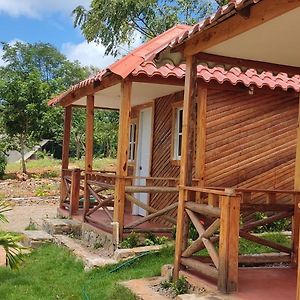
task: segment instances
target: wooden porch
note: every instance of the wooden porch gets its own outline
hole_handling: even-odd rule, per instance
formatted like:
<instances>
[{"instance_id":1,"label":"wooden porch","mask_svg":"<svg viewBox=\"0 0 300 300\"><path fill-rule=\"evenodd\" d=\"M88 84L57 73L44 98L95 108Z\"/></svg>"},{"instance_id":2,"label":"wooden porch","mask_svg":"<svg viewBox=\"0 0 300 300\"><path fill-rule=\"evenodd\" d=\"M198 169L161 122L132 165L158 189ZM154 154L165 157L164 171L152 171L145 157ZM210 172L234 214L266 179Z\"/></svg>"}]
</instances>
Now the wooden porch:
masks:
<instances>
[{"instance_id":1,"label":"wooden porch","mask_svg":"<svg viewBox=\"0 0 300 300\"><path fill-rule=\"evenodd\" d=\"M60 213L65 216L89 223L93 226L112 234L115 226L125 235L133 231L142 233L153 232L159 234L163 234L170 235L177 220L169 214L177 209L178 203L176 202L166 206L162 209L158 210L142 202L135 197L133 193L145 193L150 195L160 193L178 193L179 191L176 178L161 178L153 177L143 178L146 182L146 186L135 186L131 184L138 178L129 175L125 179L126 184L125 189L125 203L123 215L123 228L120 228L118 221L114 222L115 187L117 176L114 172L97 171L89 172L84 175L84 171L79 169L64 169L62 184L66 192L65 197L61 199L60 208ZM133 205L140 207L146 211L145 216L133 215L132 210ZM164 219L171 225L163 227L152 220L159 217ZM160 181L162 185L158 186L152 185L154 181ZM89 194L89 198L85 199L85 185Z\"/></svg>"}]
</instances>

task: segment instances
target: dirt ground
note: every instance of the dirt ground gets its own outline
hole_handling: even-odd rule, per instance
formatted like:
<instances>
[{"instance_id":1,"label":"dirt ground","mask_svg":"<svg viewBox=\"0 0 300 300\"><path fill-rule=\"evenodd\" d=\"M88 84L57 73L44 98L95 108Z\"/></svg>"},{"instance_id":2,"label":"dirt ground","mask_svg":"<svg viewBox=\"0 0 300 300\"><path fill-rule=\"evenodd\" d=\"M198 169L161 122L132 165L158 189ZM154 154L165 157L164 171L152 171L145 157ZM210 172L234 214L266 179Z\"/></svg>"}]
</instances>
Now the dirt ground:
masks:
<instances>
[{"instance_id":1,"label":"dirt ground","mask_svg":"<svg viewBox=\"0 0 300 300\"><path fill-rule=\"evenodd\" d=\"M20 181L16 179L12 179L0 180L0 197L5 199L9 198L22 197L32 197L36 196L40 197L49 196L59 195L59 178L30 178L25 181Z\"/></svg>"}]
</instances>

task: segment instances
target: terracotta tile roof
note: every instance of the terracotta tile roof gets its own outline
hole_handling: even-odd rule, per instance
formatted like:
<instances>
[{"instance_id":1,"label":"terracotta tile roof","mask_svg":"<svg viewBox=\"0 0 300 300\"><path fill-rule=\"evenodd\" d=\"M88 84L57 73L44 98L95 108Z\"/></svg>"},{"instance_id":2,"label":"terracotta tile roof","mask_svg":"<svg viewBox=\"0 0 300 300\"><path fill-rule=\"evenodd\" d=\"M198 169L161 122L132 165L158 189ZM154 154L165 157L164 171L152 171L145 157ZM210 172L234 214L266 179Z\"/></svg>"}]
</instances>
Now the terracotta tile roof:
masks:
<instances>
[{"instance_id":1,"label":"terracotta tile roof","mask_svg":"<svg viewBox=\"0 0 300 300\"><path fill-rule=\"evenodd\" d=\"M244 8L262 1L263 0L231 0L228 4L221 7L213 14L190 28L174 39L170 44L171 47L174 47L182 43L197 33L205 30L223 21L233 15L237 14L239 10L245 9Z\"/></svg>"},{"instance_id":2,"label":"terracotta tile roof","mask_svg":"<svg viewBox=\"0 0 300 300\"><path fill-rule=\"evenodd\" d=\"M298 93L300 90L300 76L298 75L290 78L287 74L280 73L276 77L270 72L257 73L257 71L253 69L248 69L245 73L236 67L227 71L220 67L209 68L208 66L199 65L197 71L197 76L206 82L215 81L221 84L228 82L233 85L240 83L247 87L254 86L261 88L265 86L273 90L279 88L285 91L292 89ZM149 77L160 76L165 78L170 77L183 78L185 75L186 66L183 64L177 67L167 64L161 67L157 68L153 62L146 62L136 68L132 73L133 76L146 75Z\"/></svg>"},{"instance_id":3,"label":"terracotta tile roof","mask_svg":"<svg viewBox=\"0 0 300 300\"><path fill-rule=\"evenodd\" d=\"M165 65L161 67L157 67L152 61L158 53L167 47L174 40L178 41L178 36L184 36L187 31L192 26L184 25L177 25L172 28L137 48L121 59L100 72L94 76L83 81L73 86L68 90L48 102L49 105L54 105L62 101L65 97L82 88L90 85L97 81L101 81L106 76L112 74L116 74L125 79L129 75L138 76L141 74L151 77L155 76L183 78L185 74L185 65L181 65L176 67L172 65ZM221 84L226 81L234 85L241 83L248 87L252 85L259 87L267 86L271 89L280 88L284 90L293 89L299 93L300 79L299 75L290 78L285 74L279 74L275 76L270 72L264 72L260 75L254 70L249 70L244 73L238 68L233 68L227 71L220 67L209 68L209 67L200 65L198 68L198 77L207 82L214 80ZM230 4L225 7L224 11L227 11L233 7L238 7L238 3L257 2L261 0L238 0L234 5ZM222 12L217 13L215 13L222 16Z\"/></svg>"}]
</instances>

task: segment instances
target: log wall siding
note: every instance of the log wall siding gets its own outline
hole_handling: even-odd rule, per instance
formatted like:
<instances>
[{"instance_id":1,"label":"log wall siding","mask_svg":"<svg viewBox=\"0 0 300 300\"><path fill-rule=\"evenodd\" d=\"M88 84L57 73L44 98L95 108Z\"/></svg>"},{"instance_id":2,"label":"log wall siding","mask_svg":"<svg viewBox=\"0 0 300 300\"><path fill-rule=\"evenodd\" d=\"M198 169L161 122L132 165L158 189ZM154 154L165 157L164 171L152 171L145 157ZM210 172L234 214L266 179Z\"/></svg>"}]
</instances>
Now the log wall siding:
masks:
<instances>
[{"instance_id":1,"label":"log wall siding","mask_svg":"<svg viewBox=\"0 0 300 300\"><path fill-rule=\"evenodd\" d=\"M298 110L298 97L294 95L273 92L265 93L257 93L250 95L246 92L219 89L208 91L207 110L207 137L205 175L205 185L218 187L249 187L279 189L293 189L294 166L296 145L296 134ZM179 167L171 163L172 123L172 103L182 100L182 93L163 97L155 100L155 114L153 144L152 168L151 175L155 177L179 177ZM152 196L151 205L157 209L160 209L176 200L176 196L164 194ZM291 200L283 197L281 200L285 202ZM257 195L257 202L261 200L260 195Z\"/></svg>"}]
</instances>

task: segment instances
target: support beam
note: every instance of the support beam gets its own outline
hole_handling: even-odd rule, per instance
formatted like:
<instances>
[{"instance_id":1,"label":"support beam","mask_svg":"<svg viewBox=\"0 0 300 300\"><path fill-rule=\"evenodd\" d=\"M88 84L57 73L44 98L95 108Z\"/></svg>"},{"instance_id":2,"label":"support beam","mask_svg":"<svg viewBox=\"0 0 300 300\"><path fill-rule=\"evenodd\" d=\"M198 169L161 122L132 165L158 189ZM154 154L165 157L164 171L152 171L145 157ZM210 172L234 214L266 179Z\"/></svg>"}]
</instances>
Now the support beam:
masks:
<instances>
[{"instance_id":1,"label":"support beam","mask_svg":"<svg viewBox=\"0 0 300 300\"><path fill-rule=\"evenodd\" d=\"M238 14L234 15L215 25L205 30L201 31L185 43L184 54L186 56L194 55L232 38L249 30L265 23L283 14L300 6L300 0L264 0L251 7L250 18L246 19Z\"/></svg>"},{"instance_id":2,"label":"support beam","mask_svg":"<svg viewBox=\"0 0 300 300\"><path fill-rule=\"evenodd\" d=\"M220 230L219 253L219 265L218 288L221 292L228 293L233 292L237 290L238 282L238 261L239 239L240 208L240 198L236 196L232 197L228 196L221 196L221 207Z\"/></svg>"},{"instance_id":3,"label":"support beam","mask_svg":"<svg viewBox=\"0 0 300 300\"><path fill-rule=\"evenodd\" d=\"M86 140L85 167L85 175L84 196L84 219L89 209L90 199L90 193L87 182L87 177L86 173L90 172L92 171L93 155L93 147L94 125L94 95L89 95L87 96L86 117Z\"/></svg>"},{"instance_id":4,"label":"support beam","mask_svg":"<svg viewBox=\"0 0 300 300\"><path fill-rule=\"evenodd\" d=\"M205 173L205 165L206 143L206 127L207 121L206 123L207 101L207 87L203 86L199 86L197 94L197 119L196 146L195 179L199 179L198 186L203 188L205 185L205 179L204 181ZM195 199L197 203L201 203L201 193L196 193L196 199Z\"/></svg>"},{"instance_id":5,"label":"support beam","mask_svg":"<svg viewBox=\"0 0 300 300\"><path fill-rule=\"evenodd\" d=\"M64 173L63 169L68 169L69 165L69 156L70 136L71 131L72 113L72 106L71 106L64 108L64 130L63 139L62 160L62 170L61 175L60 196L60 206L62 209L62 203L64 200L67 194L67 188L65 184L63 179Z\"/></svg>"},{"instance_id":6,"label":"support beam","mask_svg":"<svg viewBox=\"0 0 300 300\"><path fill-rule=\"evenodd\" d=\"M114 222L118 223L119 229L117 231L117 226L113 226L113 240L116 241L123 236L124 220L125 196L125 187L126 179L123 177L127 176L128 166L128 152L129 130L131 114L131 104L132 82L126 79L122 81L121 88L121 104L119 116L119 126L118 141L117 164L116 172L117 178L115 184L115 190L114 213ZM118 231L119 231L119 237L117 237Z\"/></svg>"},{"instance_id":7,"label":"support beam","mask_svg":"<svg viewBox=\"0 0 300 300\"><path fill-rule=\"evenodd\" d=\"M196 100L195 100L197 68L197 62L195 58L191 56L186 58L186 71L184 95L183 112L183 123L182 146L180 168L180 186L185 186L192 185L192 165L194 149L193 145L194 139L194 134L195 104ZM183 189L180 189L179 194L179 202L177 214L177 220L176 241L175 250L174 273L174 280L178 279L180 266L180 262L184 244L186 239L184 235L185 219L187 219L185 215L185 203L192 194Z\"/></svg>"}]
</instances>

